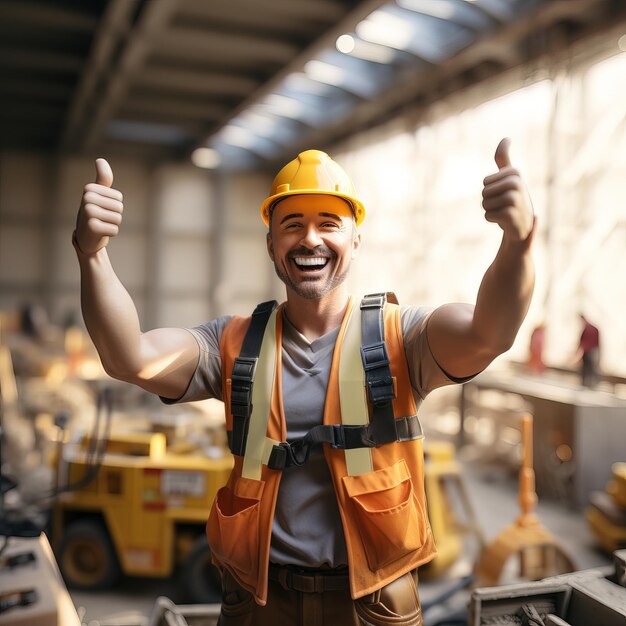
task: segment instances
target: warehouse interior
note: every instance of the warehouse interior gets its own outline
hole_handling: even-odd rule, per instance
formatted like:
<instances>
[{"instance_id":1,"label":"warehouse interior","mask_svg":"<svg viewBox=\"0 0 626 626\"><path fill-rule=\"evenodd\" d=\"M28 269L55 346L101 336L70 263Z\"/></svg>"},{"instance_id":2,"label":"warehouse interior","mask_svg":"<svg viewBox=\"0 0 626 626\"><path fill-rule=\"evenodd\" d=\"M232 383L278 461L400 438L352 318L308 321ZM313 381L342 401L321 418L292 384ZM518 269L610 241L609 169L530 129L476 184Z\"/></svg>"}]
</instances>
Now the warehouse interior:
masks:
<instances>
[{"instance_id":1,"label":"warehouse interior","mask_svg":"<svg viewBox=\"0 0 626 626\"><path fill-rule=\"evenodd\" d=\"M551 558L521 572L505 570L500 584L595 568L624 568L626 539L626 333L621 307L626 305L626 246L626 4L619 0L87 0L1 0L0 5L0 421L1 453L0 534L9 537L0 554L0 595L8 608L0 624L141 625L215 623L220 584L208 562L204 523L212 499L232 468L221 401L210 400L165 407L155 396L106 375L81 317L81 277L71 239L84 186L95 180L94 159L107 158L124 199L123 224L107 248L115 270L136 305L142 329L195 327L221 315L249 315L258 302L286 297L266 252L266 228L258 213L278 170L305 149L323 149L348 172L368 215L360 229L363 243L348 280L352 293L394 292L401 303L436 307L449 302L474 302L483 276L498 250L502 231L485 221L481 204L482 179L497 170L493 155L501 138L511 137L511 157L530 193L538 226L532 248L537 280L531 305L512 347L474 380L434 391L419 408L426 439L428 508L440 554L419 583L424 605L457 585L456 602L423 613L425 626L483 623L478 604L491 601L470 592L482 555L507 525L532 512L517 491L520 472L531 470ZM592 382L581 379L581 315L600 331L599 361ZM5 561L34 543L51 572L45 575L25 566L23 586L15 587L20 568ZM81 525L98 517L97 548L75 547L76 563L61 548L79 544ZM626 599L621 598L614 622L564 615L544 624L626 624ZM125 493L126 473L138 472L148 482L133 494L144 501L138 512ZM206 608L176 619L176 604ZM203 586L191 600L179 587Z\"/></svg>"}]
</instances>

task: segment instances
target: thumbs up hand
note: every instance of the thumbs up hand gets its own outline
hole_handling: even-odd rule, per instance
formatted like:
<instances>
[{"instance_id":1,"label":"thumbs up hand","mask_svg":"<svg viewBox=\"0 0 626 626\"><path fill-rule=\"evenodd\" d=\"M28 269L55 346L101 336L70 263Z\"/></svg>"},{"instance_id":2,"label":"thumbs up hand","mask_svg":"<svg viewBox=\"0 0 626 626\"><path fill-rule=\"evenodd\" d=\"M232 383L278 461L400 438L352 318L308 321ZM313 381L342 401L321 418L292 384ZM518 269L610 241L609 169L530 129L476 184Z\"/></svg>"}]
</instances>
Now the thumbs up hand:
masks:
<instances>
[{"instance_id":1,"label":"thumbs up hand","mask_svg":"<svg viewBox=\"0 0 626 626\"><path fill-rule=\"evenodd\" d=\"M113 180L112 170L108 162L101 158L96 160L96 182L85 185L81 204L77 215L76 228L74 232L74 242L80 252L91 255L107 245L110 237L117 235L122 220L123 204L123 197L121 192L112 188Z\"/></svg>"},{"instance_id":2,"label":"thumbs up hand","mask_svg":"<svg viewBox=\"0 0 626 626\"><path fill-rule=\"evenodd\" d=\"M500 141L495 153L495 161L498 168L498 172L486 177L483 182L484 186L482 206L485 210L485 220L499 224L504 232L505 237L512 241L522 241L526 240L530 243L535 227L535 220L531 200L519 173L511 164L509 152L511 141L508 137Z\"/></svg>"}]
</instances>

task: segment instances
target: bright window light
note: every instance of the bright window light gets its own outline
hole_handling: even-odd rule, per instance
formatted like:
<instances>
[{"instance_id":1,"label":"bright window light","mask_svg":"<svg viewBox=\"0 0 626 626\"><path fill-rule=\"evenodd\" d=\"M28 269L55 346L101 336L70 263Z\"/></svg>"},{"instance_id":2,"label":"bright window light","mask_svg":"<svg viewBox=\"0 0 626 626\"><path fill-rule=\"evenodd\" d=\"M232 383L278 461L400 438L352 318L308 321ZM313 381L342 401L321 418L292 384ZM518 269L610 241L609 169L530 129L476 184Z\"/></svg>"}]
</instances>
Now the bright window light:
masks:
<instances>
[{"instance_id":1,"label":"bright window light","mask_svg":"<svg viewBox=\"0 0 626 626\"><path fill-rule=\"evenodd\" d=\"M242 123L256 133L267 136L272 134L277 124L277 120L262 113L250 110L249 110L238 117Z\"/></svg>"},{"instance_id":2,"label":"bright window light","mask_svg":"<svg viewBox=\"0 0 626 626\"><path fill-rule=\"evenodd\" d=\"M200 147L193 151L191 158L193 164L198 167L208 169L213 169L219 166L221 162L221 158L217 150L206 147Z\"/></svg>"},{"instance_id":3,"label":"bright window light","mask_svg":"<svg viewBox=\"0 0 626 626\"><path fill-rule=\"evenodd\" d=\"M305 64L304 70L309 77L320 82L336 86L340 86L344 84L345 80L345 73L343 69L337 66L317 60L311 60Z\"/></svg>"},{"instance_id":4,"label":"bright window light","mask_svg":"<svg viewBox=\"0 0 626 626\"><path fill-rule=\"evenodd\" d=\"M263 104L273 113L277 115L294 119L298 119L301 117L303 110L303 104L299 101L293 98L277 94L272 94L266 98Z\"/></svg>"},{"instance_id":5,"label":"bright window light","mask_svg":"<svg viewBox=\"0 0 626 626\"><path fill-rule=\"evenodd\" d=\"M250 131L241 127L233 125L227 125L222 130L220 134L220 139L227 144L244 148L251 148L255 142L255 137Z\"/></svg>"},{"instance_id":6,"label":"bright window light","mask_svg":"<svg viewBox=\"0 0 626 626\"><path fill-rule=\"evenodd\" d=\"M380 10L376 10L357 25L356 30L359 37L370 42L402 50L407 49L414 35L414 30L410 23L400 18Z\"/></svg>"},{"instance_id":7,"label":"bright window light","mask_svg":"<svg viewBox=\"0 0 626 626\"><path fill-rule=\"evenodd\" d=\"M455 12L451 3L444 0L396 0L398 5L405 9L423 13L443 19L449 19L453 17Z\"/></svg>"},{"instance_id":8,"label":"bright window light","mask_svg":"<svg viewBox=\"0 0 626 626\"><path fill-rule=\"evenodd\" d=\"M355 40L355 49L350 54L350 56L373 62L387 64L391 63L394 59L396 55L393 49L388 47L361 40Z\"/></svg>"},{"instance_id":9,"label":"bright window light","mask_svg":"<svg viewBox=\"0 0 626 626\"><path fill-rule=\"evenodd\" d=\"M343 34L337 38L336 42L336 46L337 50L343 53L348 54L354 50L355 46L355 40L351 35L347 34Z\"/></svg>"},{"instance_id":10,"label":"bright window light","mask_svg":"<svg viewBox=\"0 0 626 626\"><path fill-rule=\"evenodd\" d=\"M328 92L328 86L313 80L305 74L301 72L297 72L289 75L285 80L285 85L289 88L295 91L316 95L326 95Z\"/></svg>"}]
</instances>

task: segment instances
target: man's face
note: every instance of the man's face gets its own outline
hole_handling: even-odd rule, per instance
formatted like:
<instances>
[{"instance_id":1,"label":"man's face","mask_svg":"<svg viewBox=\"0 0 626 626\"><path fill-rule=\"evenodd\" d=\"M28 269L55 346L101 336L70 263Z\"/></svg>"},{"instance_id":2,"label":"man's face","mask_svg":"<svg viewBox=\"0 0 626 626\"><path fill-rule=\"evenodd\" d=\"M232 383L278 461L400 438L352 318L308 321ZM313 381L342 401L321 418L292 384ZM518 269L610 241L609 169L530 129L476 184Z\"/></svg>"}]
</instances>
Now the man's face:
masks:
<instances>
[{"instance_id":1,"label":"man's face","mask_svg":"<svg viewBox=\"0 0 626 626\"><path fill-rule=\"evenodd\" d=\"M308 299L319 299L343 283L348 273L351 261L357 254L360 244L360 235L357 233L351 208L347 202L335 196L310 194L289 196L276 205L271 216L271 227L267 237L268 252L275 266L276 273L286 286L302 297Z\"/></svg>"}]
</instances>

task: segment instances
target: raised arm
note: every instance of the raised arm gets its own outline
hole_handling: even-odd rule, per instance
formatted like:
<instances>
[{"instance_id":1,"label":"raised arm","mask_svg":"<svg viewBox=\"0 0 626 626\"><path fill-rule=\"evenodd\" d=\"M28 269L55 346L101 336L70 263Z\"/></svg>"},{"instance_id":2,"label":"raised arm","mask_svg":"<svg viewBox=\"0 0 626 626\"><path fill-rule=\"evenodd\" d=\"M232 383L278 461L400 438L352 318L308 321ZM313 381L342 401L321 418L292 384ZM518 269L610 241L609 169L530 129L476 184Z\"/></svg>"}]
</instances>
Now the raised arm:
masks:
<instances>
[{"instance_id":1,"label":"raised arm","mask_svg":"<svg viewBox=\"0 0 626 626\"><path fill-rule=\"evenodd\" d=\"M178 398L184 393L195 369L199 356L199 349L194 338L184 329L166 328L142 333L135 305L113 269L106 248L110 238L118 234L123 212L123 198L120 192L112 188L113 172L105 159L97 159L96 164L96 181L85 186L73 237L73 242L79 261L81 276L81 305L85 323L107 373L115 378L136 384L149 391L170 398Z\"/></svg>"},{"instance_id":2,"label":"raised arm","mask_svg":"<svg viewBox=\"0 0 626 626\"><path fill-rule=\"evenodd\" d=\"M498 146L495 155L498 171L484 179L483 204L486 220L498 224L503 231L502 241L494 261L487 270L480 285L475 306L457 303L444 305L434 311L428 323L427 334L433 355L439 364L449 375L460 378L474 374L484 369L496 357L511 347L529 307L534 287L534 267L531 254L531 246L536 224L530 199L518 171L512 165L509 157L510 139L504 138Z\"/></svg>"}]
</instances>

